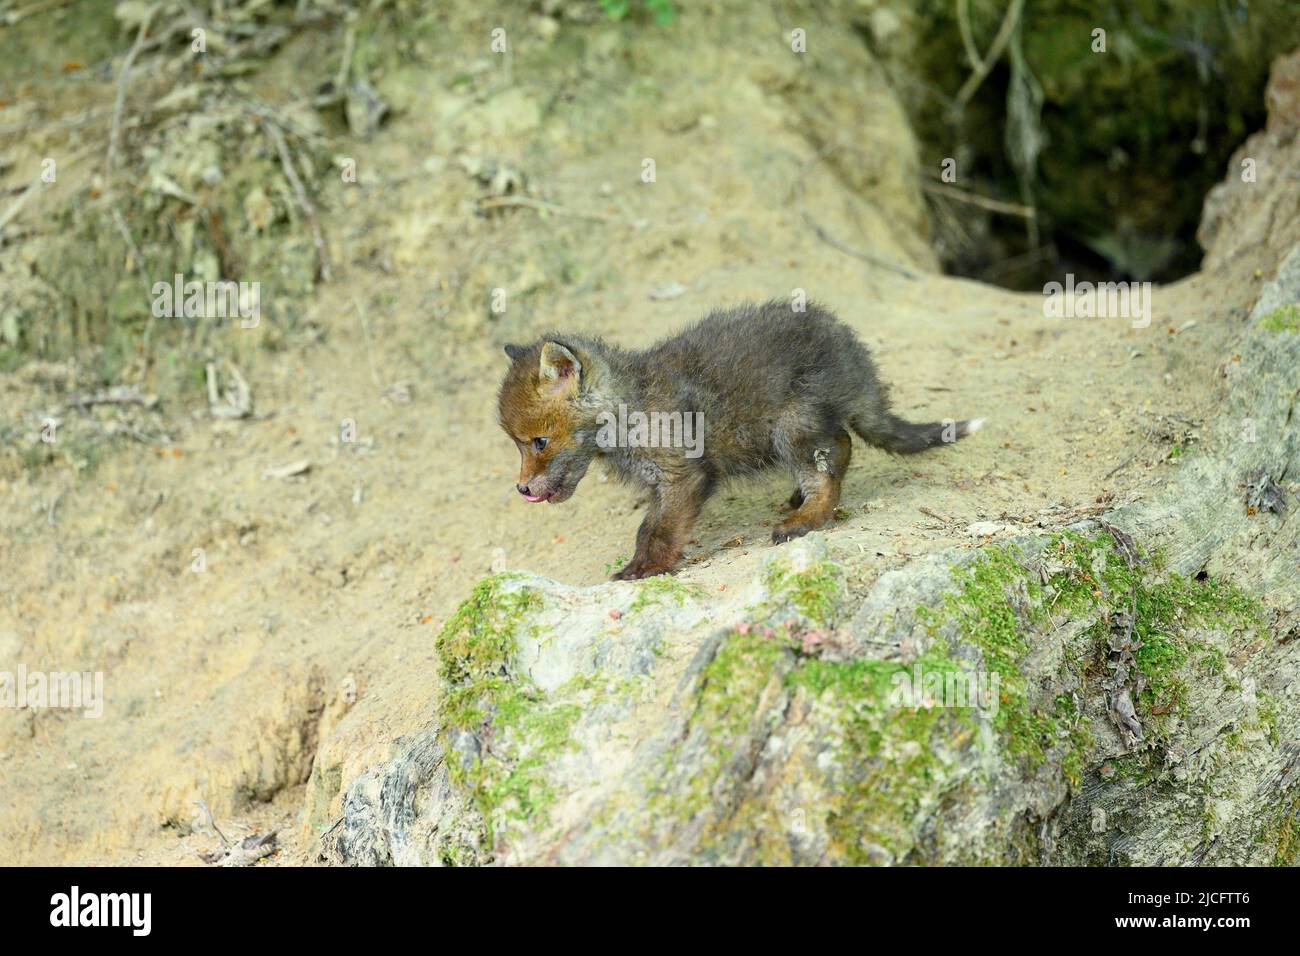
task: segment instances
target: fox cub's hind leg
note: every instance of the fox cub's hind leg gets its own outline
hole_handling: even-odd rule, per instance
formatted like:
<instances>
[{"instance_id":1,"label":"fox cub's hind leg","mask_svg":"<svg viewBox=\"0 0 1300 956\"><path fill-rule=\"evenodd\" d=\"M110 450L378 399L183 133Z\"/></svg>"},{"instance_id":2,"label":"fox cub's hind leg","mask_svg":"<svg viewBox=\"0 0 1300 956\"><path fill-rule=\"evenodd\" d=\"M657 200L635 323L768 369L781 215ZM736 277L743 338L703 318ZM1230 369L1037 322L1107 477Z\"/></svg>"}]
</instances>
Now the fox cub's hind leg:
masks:
<instances>
[{"instance_id":1,"label":"fox cub's hind leg","mask_svg":"<svg viewBox=\"0 0 1300 956\"><path fill-rule=\"evenodd\" d=\"M814 440L801 441L790 450L794 460L788 462L794 471L799 487L790 503L797 509L773 530L773 542L780 543L799 537L826 524L831 518L840 498L842 482L851 460L851 439L845 431L834 437L822 436Z\"/></svg>"}]
</instances>

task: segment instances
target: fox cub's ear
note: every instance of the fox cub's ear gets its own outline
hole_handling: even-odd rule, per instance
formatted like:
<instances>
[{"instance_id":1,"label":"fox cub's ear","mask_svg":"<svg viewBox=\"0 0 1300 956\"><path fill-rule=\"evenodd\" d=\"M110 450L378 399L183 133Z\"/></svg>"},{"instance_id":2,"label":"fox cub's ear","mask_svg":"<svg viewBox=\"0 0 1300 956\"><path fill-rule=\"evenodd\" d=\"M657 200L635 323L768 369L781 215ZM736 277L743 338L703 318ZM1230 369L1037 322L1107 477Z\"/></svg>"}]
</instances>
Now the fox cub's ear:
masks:
<instances>
[{"instance_id":1,"label":"fox cub's ear","mask_svg":"<svg viewBox=\"0 0 1300 956\"><path fill-rule=\"evenodd\" d=\"M505 354L513 361L518 359L527 353L527 347L515 344L506 344L504 347Z\"/></svg>"},{"instance_id":2,"label":"fox cub's ear","mask_svg":"<svg viewBox=\"0 0 1300 956\"><path fill-rule=\"evenodd\" d=\"M550 383L556 392L567 392L576 391L578 379L581 372L581 364L575 355L566 347L554 342L545 342L541 351L539 374L543 384Z\"/></svg>"}]
</instances>

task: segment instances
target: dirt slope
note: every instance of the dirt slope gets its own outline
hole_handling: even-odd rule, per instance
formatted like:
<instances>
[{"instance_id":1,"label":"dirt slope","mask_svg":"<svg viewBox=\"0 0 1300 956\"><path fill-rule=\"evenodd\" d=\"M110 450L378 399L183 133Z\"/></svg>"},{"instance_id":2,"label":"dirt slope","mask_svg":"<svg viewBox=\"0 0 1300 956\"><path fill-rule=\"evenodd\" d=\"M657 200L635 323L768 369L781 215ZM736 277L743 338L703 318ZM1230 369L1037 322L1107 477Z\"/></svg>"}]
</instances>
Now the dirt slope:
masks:
<instances>
[{"instance_id":1,"label":"dirt slope","mask_svg":"<svg viewBox=\"0 0 1300 956\"><path fill-rule=\"evenodd\" d=\"M211 421L202 405L167 410L174 440L156 449L124 440L95 467L11 471L0 484L0 659L38 668L103 670L107 701L101 720L57 711L0 713L0 862L193 862L217 841L195 803L203 800L226 836L279 827L286 861L305 860L325 819L298 819L314 758L319 807L402 734L428 722L438 689L428 684L433 634L477 579L494 567L527 569L575 585L598 583L630 548L638 517L630 494L593 473L567 506L529 509L513 490L516 454L495 428L493 394L504 363L500 345L553 327L595 332L634 347L673 331L716 304L805 292L838 312L874 350L900 409L917 418L986 416L987 430L953 450L904 461L858 447L833 536L851 534L863 558L854 573L862 584L918 554L972 540L970 523L1062 524L1107 502L1138 498L1213 412L1222 370L1272 253L1157 290L1152 324L1044 317L1042 300L933 274L913 146L894 98L859 44L828 29L801 59L783 45L780 17L753 10L707 21L707 35L564 23L558 34L521 19L510 75L482 45L496 14L456 23L423 65L391 69L379 84L396 113L372 141L338 144L358 157L361 183L321 185L335 269L280 350L253 349L244 360L257 415L241 422ZM788 489L779 479L726 488L705 511L682 578L719 589L757 567ZM27 368L0 376L1 411L28 441L42 412L60 405L59 369ZM500 198L461 161L504 165L533 189L486 210L478 202ZM269 92L313 60L319 36L290 43L260 82ZM267 471L306 458L311 470L293 478L267 478ZM846 247L894 263L909 275L865 262ZM494 288L508 290L505 314L490 311ZM342 420L356 421L358 442L339 441ZM685 290L667 301L649 296L671 282ZM641 181L644 157L655 159L656 182ZM206 552L206 572L191 572L194 548Z\"/></svg>"}]
</instances>

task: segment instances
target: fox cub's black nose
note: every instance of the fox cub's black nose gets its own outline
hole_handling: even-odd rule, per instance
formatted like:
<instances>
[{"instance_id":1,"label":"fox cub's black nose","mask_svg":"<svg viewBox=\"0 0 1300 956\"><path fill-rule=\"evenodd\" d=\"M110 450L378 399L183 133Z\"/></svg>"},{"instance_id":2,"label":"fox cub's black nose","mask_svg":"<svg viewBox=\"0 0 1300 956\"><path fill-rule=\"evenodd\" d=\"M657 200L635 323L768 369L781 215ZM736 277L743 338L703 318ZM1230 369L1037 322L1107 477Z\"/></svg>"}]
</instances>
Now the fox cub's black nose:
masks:
<instances>
[{"instance_id":1,"label":"fox cub's black nose","mask_svg":"<svg viewBox=\"0 0 1300 956\"><path fill-rule=\"evenodd\" d=\"M522 495L528 496L530 493L528 485L518 484L516 486L518 492Z\"/></svg>"}]
</instances>

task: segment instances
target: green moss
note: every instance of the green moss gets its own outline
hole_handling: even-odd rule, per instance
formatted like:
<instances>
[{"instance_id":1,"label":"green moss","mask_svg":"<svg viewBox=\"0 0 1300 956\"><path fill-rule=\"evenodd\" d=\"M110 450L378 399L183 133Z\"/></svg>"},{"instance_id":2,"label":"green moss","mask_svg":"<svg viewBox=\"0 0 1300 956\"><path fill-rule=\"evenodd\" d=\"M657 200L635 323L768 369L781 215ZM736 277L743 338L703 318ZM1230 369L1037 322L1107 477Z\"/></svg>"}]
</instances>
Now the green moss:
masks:
<instances>
[{"instance_id":1,"label":"green moss","mask_svg":"<svg viewBox=\"0 0 1300 956\"><path fill-rule=\"evenodd\" d=\"M1144 784L1149 782L1159 775L1160 769L1157 756L1154 751L1146 750L1120 756L1109 762L1114 771L1114 775L1117 779L1134 781L1140 784Z\"/></svg>"},{"instance_id":2,"label":"green moss","mask_svg":"<svg viewBox=\"0 0 1300 956\"><path fill-rule=\"evenodd\" d=\"M1292 304L1287 304L1277 309L1260 320L1259 325L1264 330L1277 333L1300 333L1300 308Z\"/></svg>"},{"instance_id":3,"label":"green moss","mask_svg":"<svg viewBox=\"0 0 1300 956\"><path fill-rule=\"evenodd\" d=\"M830 661L822 659L809 659L786 677L786 684L789 689L804 688L816 698L829 689L838 695L861 697L873 705L886 700L896 674L908 673L909 668L898 662L873 659L856 659L845 662ZM942 670L952 670L953 664L946 658L935 658L932 662L942 661Z\"/></svg>"},{"instance_id":4,"label":"green moss","mask_svg":"<svg viewBox=\"0 0 1300 956\"><path fill-rule=\"evenodd\" d=\"M1059 611L1082 612L1101 609L1118 596L1126 597L1141 585L1140 567L1132 567L1116 549L1110 536L1103 532L1090 536L1068 531L1052 537L1043 553L1052 564L1062 566L1052 572L1045 586L1048 604L1045 610L1049 617Z\"/></svg>"},{"instance_id":5,"label":"green moss","mask_svg":"<svg viewBox=\"0 0 1300 956\"><path fill-rule=\"evenodd\" d=\"M1078 787L1086 770L1088 755L1093 742L1089 718L1080 712L1073 697L1068 694L1061 694L1056 698L1051 721L1054 729L1065 742L1065 749L1061 759L1062 771L1071 787Z\"/></svg>"},{"instance_id":6,"label":"green moss","mask_svg":"<svg viewBox=\"0 0 1300 956\"><path fill-rule=\"evenodd\" d=\"M1269 694L1261 693L1258 695L1257 710L1258 726L1264 733L1270 745L1276 748L1280 743L1280 737L1278 723L1279 717L1277 701Z\"/></svg>"},{"instance_id":7,"label":"green moss","mask_svg":"<svg viewBox=\"0 0 1300 956\"><path fill-rule=\"evenodd\" d=\"M441 663L442 676L451 687L496 676L504 669L510 655L515 649L515 631L521 617L529 610L540 605L540 598L535 592L523 590L507 591L504 586L516 576L503 573L486 578L477 584L469 597L445 623L434 643Z\"/></svg>"},{"instance_id":8,"label":"green moss","mask_svg":"<svg viewBox=\"0 0 1300 956\"><path fill-rule=\"evenodd\" d=\"M1264 630L1259 602L1229 582L1218 580L1197 582L1172 572L1158 582L1144 582L1135 592L1134 638L1143 644L1135 653L1138 668L1146 678L1146 685L1136 702L1151 718L1156 732L1163 732L1169 714L1174 713L1187 698L1187 682L1194 673L1221 674L1226 666L1225 647L1214 643L1218 631L1230 645L1235 635Z\"/></svg>"},{"instance_id":9,"label":"green moss","mask_svg":"<svg viewBox=\"0 0 1300 956\"><path fill-rule=\"evenodd\" d=\"M870 659L835 662L813 658L785 676L785 684L792 692L802 690L813 698L815 709L829 712L842 735L835 748L836 766L832 802L825 810L832 849L853 864L898 861L913 849L916 821L945 790L945 767L939 755L959 737L969 735L976 719L972 708L902 706L895 692L902 683L911 688L918 673L965 680L966 672L945 653L929 653L911 665Z\"/></svg>"},{"instance_id":10,"label":"green moss","mask_svg":"<svg viewBox=\"0 0 1300 956\"><path fill-rule=\"evenodd\" d=\"M482 580L439 632L436 647L446 688L439 714L447 743L454 746L458 733L472 734L480 743L480 755L468 760L454 751L448 765L453 782L466 789L483 819L489 846L493 846L499 827L508 821L525 822L542 819L556 798L545 777L545 768L556 756L573 746L570 732L583 710L573 698L588 688L584 681L575 681L551 695L542 694L526 677L509 673L523 616L542 603L535 591L508 588L512 575L498 575Z\"/></svg>"},{"instance_id":11,"label":"green moss","mask_svg":"<svg viewBox=\"0 0 1300 956\"><path fill-rule=\"evenodd\" d=\"M786 839L790 821L781 819L770 798L737 790L733 807L721 788L740 778L794 698L807 701L813 725L832 728L830 779L813 811L829 832L831 853L850 864L900 859L912 849L915 822L944 790L943 746L973 736L974 709L901 706L896 693L901 678L910 683L916 671L965 679L966 671L945 653L928 653L913 665L870 659L836 661L798 656L798 641L786 630L767 636L747 628L729 633L698 677L695 703L683 741L665 755L662 774L649 784L651 813L653 821L705 819L698 849L704 854L742 840L752 844L755 858L771 863L791 863L791 848ZM678 770L683 764L693 768L688 779Z\"/></svg>"},{"instance_id":12,"label":"green moss","mask_svg":"<svg viewBox=\"0 0 1300 956\"><path fill-rule=\"evenodd\" d=\"M1277 826L1277 833L1274 857L1272 862L1275 867L1293 867L1300 858L1300 800L1296 800L1281 813Z\"/></svg>"},{"instance_id":13,"label":"green moss","mask_svg":"<svg viewBox=\"0 0 1300 956\"><path fill-rule=\"evenodd\" d=\"M599 675L580 674L549 693L541 691L514 663L525 618L543 605L540 594L518 583L518 575L504 574L483 579L442 628L436 640L440 670L447 687L438 710L452 783L463 790L482 818L489 853L517 827L543 827L559 794L547 774L558 758L577 747L572 733L582 714L616 697L632 696L642 687L639 679L606 679ZM460 860L467 848L451 848L446 860ZM466 734L475 742L466 746Z\"/></svg>"},{"instance_id":14,"label":"green moss","mask_svg":"<svg viewBox=\"0 0 1300 956\"><path fill-rule=\"evenodd\" d=\"M629 609L629 613L634 613L647 607L662 603L667 600L673 600L679 607L684 606L688 599L701 596L704 590L700 585L684 582L670 575L660 575L640 581L637 586L637 595Z\"/></svg>"},{"instance_id":15,"label":"green moss","mask_svg":"<svg viewBox=\"0 0 1300 956\"><path fill-rule=\"evenodd\" d=\"M508 822L530 823L545 822L547 812L557 798L554 788L549 785L545 772L548 765L563 752L573 749L572 730L583 711L578 704L549 700L513 686L494 688L490 731L483 734L488 746L483 755L469 766L452 762L452 778L471 789L475 803L482 814L491 844L500 826Z\"/></svg>"},{"instance_id":16,"label":"green moss","mask_svg":"<svg viewBox=\"0 0 1300 956\"><path fill-rule=\"evenodd\" d=\"M724 736L733 736L747 728L754 713L757 697L767 685L783 659L790 655L790 647L780 638L751 633L735 633L724 641L703 671L693 720Z\"/></svg>"},{"instance_id":17,"label":"green moss","mask_svg":"<svg viewBox=\"0 0 1300 956\"><path fill-rule=\"evenodd\" d=\"M644 12L646 16L652 18L658 26L669 26L676 20L676 9L672 0L644 0L640 3L635 3L631 0L599 0L601 8L611 20L621 21L628 17L634 10L638 13Z\"/></svg>"},{"instance_id":18,"label":"green moss","mask_svg":"<svg viewBox=\"0 0 1300 956\"><path fill-rule=\"evenodd\" d=\"M1033 770L1060 746L1063 773L1077 786L1085 769L1092 733L1070 696L1046 700L1026 685L1021 666L1035 635L1068 619L1094 618L1085 635L1088 644L1061 679L1066 685L1085 686L1088 667L1105 667L1112 621L1120 614L1132 614L1136 665L1147 680L1137 702L1140 719L1161 737L1185 692L1185 683L1194 670L1220 674L1226 666L1225 650L1207 628L1232 635L1262 628L1259 602L1228 581L1193 581L1175 573L1164 573L1158 555L1131 566L1105 532L1089 536L1067 531L1050 539L1036 559L1043 572L1031 572L1023 555L1008 548L989 548L954 573L956 589L938 609L919 608L918 615L934 636L945 623L954 627L958 641L979 647L986 667L999 675L1002 691L1001 706L994 720L1007 756Z\"/></svg>"},{"instance_id":19,"label":"green moss","mask_svg":"<svg viewBox=\"0 0 1300 956\"><path fill-rule=\"evenodd\" d=\"M700 760L692 762L697 768L689 781L681 781L673 772L678 763L676 747L666 758L662 777L650 783L650 802L656 816L674 819L686 818L705 810L712 801L712 788L729 766L754 739L755 722L764 718L760 705L763 693L777 674L786 669L793 658L792 645L785 636L766 637L761 634L734 632L725 638L710 661L702 669L698 679L698 690L683 746L690 744L702 745L706 751Z\"/></svg>"},{"instance_id":20,"label":"green moss","mask_svg":"<svg viewBox=\"0 0 1300 956\"><path fill-rule=\"evenodd\" d=\"M832 562L822 561L805 570L796 571L784 562L777 561L767 567L765 574L765 583L774 603L789 603L804 617L817 626L832 622L839 602L841 569Z\"/></svg>"},{"instance_id":21,"label":"green moss","mask_svg":"<svg viewBox=\"0 0 1300 956\"><path fill-rule=\"evenodd\" d=\"M1293 790L1279 801L1255 834L1254 842L1271 865L1278 867L1291 867L1300 863L1300 791Z\"/></svg>"},{"instance_id":22,"label":"green moss","mask_svg":"<svg viewBox=\"0 0 1300 956\"><path fill-rule=\"evenodd\" d=\"M1000 703L993 722L1008 755L1014 760L1024 760L1030 768L1039 766L1056 740L1056 724L1051 714L1030 698L1020 664L1029 650L1029 630L1021 620L1040 621L1044 618L1042 586L1027 574L1019 554L1009 549L995 547L986 549L977 560L956 570L957 591L946 599L939 617L931 617L932 625L943 619L955 625L959 641L979 647L985 668L999 677Z\"/></svg>"}]
</instances>

